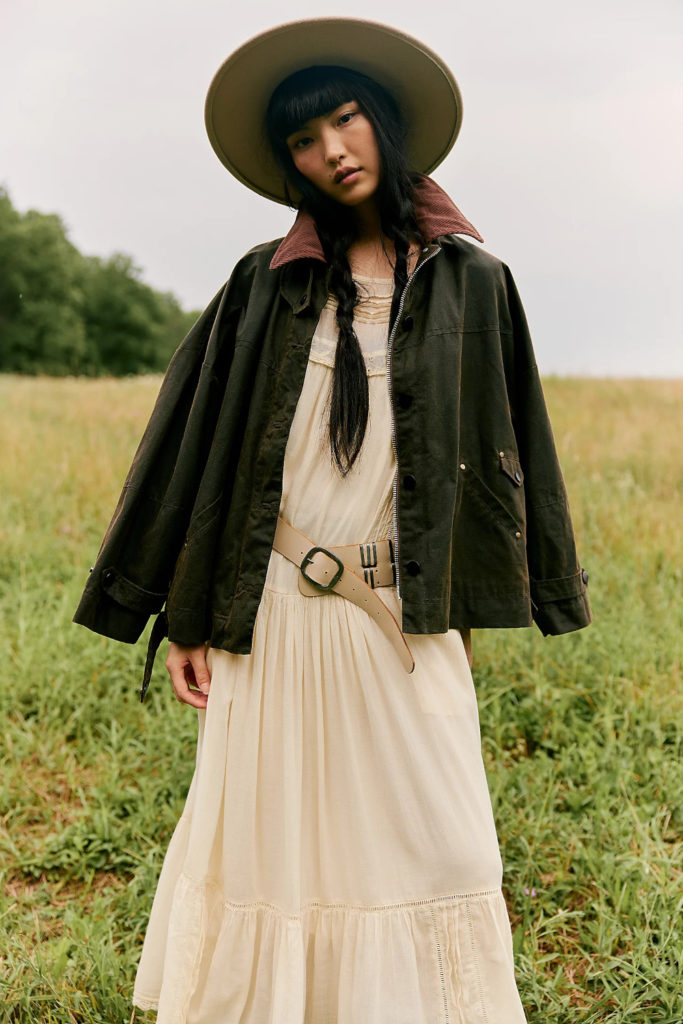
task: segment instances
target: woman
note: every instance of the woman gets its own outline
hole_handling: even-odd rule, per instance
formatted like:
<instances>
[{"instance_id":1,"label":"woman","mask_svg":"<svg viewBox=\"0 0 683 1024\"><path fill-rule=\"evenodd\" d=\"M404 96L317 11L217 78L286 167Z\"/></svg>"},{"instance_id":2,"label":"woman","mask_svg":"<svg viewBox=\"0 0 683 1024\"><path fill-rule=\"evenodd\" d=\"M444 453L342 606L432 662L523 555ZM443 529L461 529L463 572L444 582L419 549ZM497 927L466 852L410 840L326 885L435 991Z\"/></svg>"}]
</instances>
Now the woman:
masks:
<instances>
[{"instance_id":1,"label":"woman","mask_svg":"<svg viewBox=\"0 0 683 1024\"><path fill-rule=\"evenodd\" d=\"M476 698L470 672L469 627L538 624L544 633L564 633L590 622L585 571L578 565L563 485L521 306L507 267L457 235L481 237L426 173L447 154L459 129L462 103L453 76L434 53L388 27L346 19L324 19L278 27L239 48L220 69L208 94L206 127L221 161L252 189L279 202L293 200L300 211L288 236L248 252L175 354L75 619L120 640L136 640L150 612L167 602L153 629L143 693L161 634L171 639L167 664L176 698L199 709L197 763L187 802L164 861L136 980L134 1005L158 1009L159 1024L208 1024L213 1021L408 1024L438 1021L516 1023L526 1020L515 984L509 919L501 890L502 865L481 754ZM274 160L264 159L262 125Z\"/></svg>"}]
</instances>

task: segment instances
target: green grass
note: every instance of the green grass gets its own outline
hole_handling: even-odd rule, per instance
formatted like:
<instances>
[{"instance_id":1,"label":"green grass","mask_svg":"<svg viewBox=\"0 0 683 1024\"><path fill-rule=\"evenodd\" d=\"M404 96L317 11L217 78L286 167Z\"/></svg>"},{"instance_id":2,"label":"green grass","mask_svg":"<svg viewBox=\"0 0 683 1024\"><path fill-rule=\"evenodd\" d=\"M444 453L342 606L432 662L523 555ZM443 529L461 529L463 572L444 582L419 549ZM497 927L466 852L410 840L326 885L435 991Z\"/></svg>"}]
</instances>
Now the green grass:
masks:
<instances>
[{"instance_id":1,"label":"green grass","mask_svg":"<svg viewBox=\"0 0 683 1024\"><path fill-rule=\"evenodd\" d=\"M544 384L571 501L581 560L588 570L595 621L586 631L546 639L535 629L474 632L473 642L484 754L505 870L504 887L513 929L518 984L530 1024L673 1024L682 1020L680 851L682 774L680 757L681 567L681 417L683 382L547 379ZM90 1024L129 1021L133 977L165 847L182 808L194 765L196 717L172 699L160 651L149 696L142 707L137 696L147 632L135 648L110 641L72 624L71 618L158 388L159 377L92 381L0 376L0 639L4 656L0 699L5 726L0 781L0 1022Z\"/></svg>"}]
</instances>

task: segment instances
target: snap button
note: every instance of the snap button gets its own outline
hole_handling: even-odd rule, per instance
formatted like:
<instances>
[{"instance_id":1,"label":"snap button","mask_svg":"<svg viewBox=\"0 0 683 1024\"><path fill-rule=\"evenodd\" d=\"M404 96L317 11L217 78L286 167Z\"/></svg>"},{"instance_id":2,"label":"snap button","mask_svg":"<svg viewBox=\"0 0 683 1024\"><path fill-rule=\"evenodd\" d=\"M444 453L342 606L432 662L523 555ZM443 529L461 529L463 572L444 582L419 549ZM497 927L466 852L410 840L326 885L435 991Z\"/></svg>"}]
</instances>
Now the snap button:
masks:
<instances>
[{"instance_id":1,"label":"snap button","mask_svg":"<svg viewBox=\"0 0 683 1024\"><path fill-rule=\"evenodd\" d=\"M517 469L514 474L514 476L517 482L521 482L522 477L520 473Z\"/></svg>"},{"instance_id":2,"label":"snap button","mask_svg":"<svg viewBox=\"0 0 683 1024\"><path fill-rule=\"evenodd\" d=\"M308 300L308 296L305 292L301 297L299 301L302 306L306 304Z\"/></svg>"},{"instance_id":3,"label":"snap button","mask_svg":"<svg viewBox=\"0 0 683 1024\"><path fill-rule=\"evenodd\" d=\"M403 486L408 490L414 490L416 486L416 479L414 475L410 474L406 474L403 478Z\"/></svg>"},{"instance_id":4,"label":"snap button","mask_svg":"<svg viewBox=\"0 0 683 1024\"><path fill-rule=\"evenodd\" d=\"M587 585L589 577L589 575L585 569L582 569L581 575L584 585Z\"/></svg>"},{"instance_id":5,"label":"snap button","mask_svg":"<svg viewBox=\"0 0 683 1024\"><path fill-rule=\"evenodd\" d=\"M404 409L408 409L411 405L413 400L411 395L403 393L398 395L398 403L400 407Z\"/></svg>"},{"instance_id":6,"label":"snap button","mask_svg":"<svg viewBox=\"0 0 683 1024\"><path fill-rule=\"evenodd\" d=\"M412 316L408 315L403 319L403 326L404 330L409 331L413 328L414 321Z\"/></svg>"},{"instance_id":7,"label":"snap button","mask_svg":"<svg viewBox=\"0 0 683 1024\"><path fill-rule=\"evenodd\" d=\"M104 572L103 577L103 583L111 583L114 579L114 574L113 570L109 569Z\"/></svg>"},{"instance_id":8,"label":"snap button","mask_svg":"<svg viewBox=\"0 0 683 1024\"><path fill-rule=\"evenodd\" d=\"M502 459L504 456L504 451L499 451L499 455Z\"/></svg>"},{"instance_id":9,"label":"snap button","mask_svg":"<svg viewBox=\"0 0 683 1024\"><path fill-rule=\"evenodd\" d=\"M521 536L521 532L517 531L515 533L515 537L518 538L522 537Z\"/></svg>"},{"instance_id":10,"label":"snap button","mask_svg":"<svg viewBox=\"0 0 683 1024\"><path fill-rule=\"evenodd\" d=\"M463 463L460 464L460 469L463 470L465 470L466 469L466 465Z\"/></svg>"},{"instance_id":11,"label":"snap button","mask_svg":"<svg viewBox=\"0 0 683 1024\"><path fill-rule=\"evenodd\" d=\"M410 560L406 565L406 570L411 576L415 576L419 574L421 570L420 563L415 560Z\"/></svg>"}]
</instances>

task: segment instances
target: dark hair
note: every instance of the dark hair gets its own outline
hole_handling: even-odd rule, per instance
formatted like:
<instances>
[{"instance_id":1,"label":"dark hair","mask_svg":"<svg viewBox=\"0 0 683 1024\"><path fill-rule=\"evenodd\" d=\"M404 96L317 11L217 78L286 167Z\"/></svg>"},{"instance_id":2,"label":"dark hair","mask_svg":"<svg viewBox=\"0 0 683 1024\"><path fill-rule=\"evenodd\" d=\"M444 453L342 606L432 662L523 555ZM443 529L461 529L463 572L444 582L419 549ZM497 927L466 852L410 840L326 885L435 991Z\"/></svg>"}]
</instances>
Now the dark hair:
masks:
<instances>
[{"instance_id":1,"label":"dark hair","mask_svg":"<svg viewBox=\"0 0 683 1024\"><path fill-rule=\"evenodd\" d=\"M347 251L354 240L354 223L347 207L322 194L296 167L286 141L289 136L309 120L326 114L349 101L355 101L373 126L381 161L380 183L376 195L382 234L394 242L396 257L393 279L399 288L407 282L407 258L411 237L423 242L416 220L413 199L413 182L416 176L409 171L405 150L406 127L396 100L385 88L368 76L348 68L330 65L309 67L294 73L278 85L269 102L266 119L266 130L269 142L287 183L298 191L301 197L297 207L312 214L327 260L331 266L330 287L338 302L336 317L339 330L330 400L329 433L332 457L343 477L349 472L361 449L368 421L369 397L366 367L353 325L353 313L359 298L347 258Z\"/></svg>"}]
</instances>

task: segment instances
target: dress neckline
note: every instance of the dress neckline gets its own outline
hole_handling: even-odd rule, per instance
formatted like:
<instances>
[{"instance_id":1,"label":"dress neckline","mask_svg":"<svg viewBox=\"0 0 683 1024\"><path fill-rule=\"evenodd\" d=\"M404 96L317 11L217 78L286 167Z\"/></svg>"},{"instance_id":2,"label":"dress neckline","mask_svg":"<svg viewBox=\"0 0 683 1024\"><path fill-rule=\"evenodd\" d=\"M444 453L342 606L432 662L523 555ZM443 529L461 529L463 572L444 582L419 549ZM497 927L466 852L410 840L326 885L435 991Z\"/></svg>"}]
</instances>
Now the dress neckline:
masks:
<instances>
[{"instance_id":1,"label":"dress neckline","mask_svg":"<svg viewBox=\"0 0 683 1024\"><path fill-rule=\"evenodd\" d=\"M368 281L373 282L386 283L393 282L393 277L380 277L357 274L353 275L354 280Z\"/></svg>"},{"instance_id":2,"label":"dress neckline","mask_svg":"<svg viewBox=\"0 0 683 1024\"><path fill-rule=\"evenodd\" d=\"M393 278L381 278L364 275L354 275L353 279L355 284L359 285L360 299L361 302L368 297L386 299L392 297L394 289L394 282Z\"/></svg>"}]
</instances>

